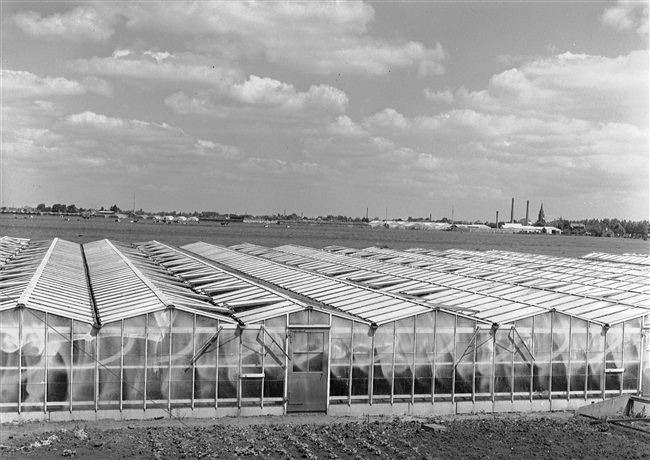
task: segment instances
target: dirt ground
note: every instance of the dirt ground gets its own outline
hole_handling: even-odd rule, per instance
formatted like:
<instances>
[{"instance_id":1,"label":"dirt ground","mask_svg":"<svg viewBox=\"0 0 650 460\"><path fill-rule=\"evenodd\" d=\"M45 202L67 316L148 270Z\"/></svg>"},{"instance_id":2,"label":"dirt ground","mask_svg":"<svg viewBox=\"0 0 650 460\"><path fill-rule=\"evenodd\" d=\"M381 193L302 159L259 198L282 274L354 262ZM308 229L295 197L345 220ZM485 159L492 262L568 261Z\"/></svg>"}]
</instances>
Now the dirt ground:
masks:
<instances>
[{"instance_id":1,"label":"dirt ground","mask_svg":"<svg viewBox=\"0 0 650 460\"><path fill-rule=\"evenodd\" d=\"M4 424L0 426L0 457L10 459L51 459L65 457L104 459L233 459L243 457L258 457L276 459L467 459L650 459L650 434L622 427L615 424L575 416L571 413L511 414L436 417L430 418L396 417L335 417L305 414L276 417L251 417L181 420L119 421Z\"/></svg>"}]
</instances>

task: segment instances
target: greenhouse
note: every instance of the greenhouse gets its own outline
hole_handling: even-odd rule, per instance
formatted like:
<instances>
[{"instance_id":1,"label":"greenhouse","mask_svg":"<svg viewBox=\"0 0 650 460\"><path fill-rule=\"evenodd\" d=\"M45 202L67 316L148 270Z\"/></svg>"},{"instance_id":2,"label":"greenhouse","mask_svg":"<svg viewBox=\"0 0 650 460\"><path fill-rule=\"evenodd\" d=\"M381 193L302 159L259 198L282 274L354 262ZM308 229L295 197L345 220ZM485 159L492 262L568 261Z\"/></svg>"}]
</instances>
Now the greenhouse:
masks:
<instances>
[{"instance_id":1,"label":"greenhouse","mask_svg":"<svg viewBox=\"0 0 650 460\"><path fill-rule=\"evenodd\" d=\"M5 237L0 239L0 410L1 421L37 419L61 420L75 419L232 416L314 411L332 414L444 414L477 411L542 411L570 409L623 394L650 394L650 271L646 257L615 257L595 253L579 259L493 251L356 249L339 247L317 249L288 245L271 249L246 243L228 248L199 242L178 248L155 241L133 245L104 240L81 245L61 240L35 241Z\"/></svg>"}]
</instances>

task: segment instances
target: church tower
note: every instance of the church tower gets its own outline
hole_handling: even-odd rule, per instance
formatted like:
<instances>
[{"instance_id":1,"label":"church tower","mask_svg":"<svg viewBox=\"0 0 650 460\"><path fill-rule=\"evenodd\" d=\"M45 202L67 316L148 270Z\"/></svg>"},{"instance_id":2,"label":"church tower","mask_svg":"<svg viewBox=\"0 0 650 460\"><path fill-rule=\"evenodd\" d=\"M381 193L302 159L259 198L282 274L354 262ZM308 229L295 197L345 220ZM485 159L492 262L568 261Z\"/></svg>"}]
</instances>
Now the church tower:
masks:
<instances>
[{"instance_id":1,"label":"church tower","mask_svg":"<svg viewBox=\"0 0 650 460\"><path fill-rule=\"evenodd\" d=\"M546 225L545 215L543 207L543 203L542 203L538 216L537 223L536 221L537 224Z\"/></svg>"}]
</instances>

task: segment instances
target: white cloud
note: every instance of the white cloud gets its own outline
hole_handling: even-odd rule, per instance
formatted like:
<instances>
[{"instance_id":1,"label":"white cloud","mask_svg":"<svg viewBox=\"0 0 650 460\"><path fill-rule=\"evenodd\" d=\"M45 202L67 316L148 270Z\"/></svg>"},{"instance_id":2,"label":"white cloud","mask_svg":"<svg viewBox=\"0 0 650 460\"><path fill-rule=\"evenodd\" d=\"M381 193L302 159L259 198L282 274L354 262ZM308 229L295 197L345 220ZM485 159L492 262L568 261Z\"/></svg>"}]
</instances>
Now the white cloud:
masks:
<instances>
[{"instance_id":1,"label":"white cloud","mask_svg":"<svg viewBox=\"0 0 650 460\"><path fill-rule=\"evenodd\" d=\"M102 129L120 129L129 124L129 122L118 118L108 117L104 115L94 113L94 112L87 111L85 112L71 115L67 117L67 122L73 125L84 126L90 126Z\"/></svg>"},{"instance_id":2,"label":"white cloud","mask_svg":"<svg viewBox=\"0 0 650 460\"><path fill-rule=\"evenodd\" d=\"M264 109L256 115L263 118L271 115L280 115L293 117L307 113L314 114L319 113L332 115L345 112L348 102L348 97L342 90L326 85L313 85L306 91L299 91L293 85L269 78L264 78L253 75L247 80L228 87L224 87L217 91L199 93L191 96L181 92L177 92L165 98L165 104L173 110L180 113L221 117L232 116L246 112L250 117L252 109Z\"/></svg>"},{"instance_id":3,"label":"white cloud","mask_svg":"<svg viewBox=\"0 0 650 460\"><path fill-rule=\"evenodd\" d=\"M516 177L523 194L544 194L551 176L554 183L569 184L586 196L597 196L605 191L624 200L626 192L647 190L648 152L648 58L646 52L634 52L615 58L566 53L555 57L538 59L493 76L485 90L471 91L461 88L452 97L458 107L435 115L406 116L390 107L364 119L364 126L370 133L385 136L400 146L380 155L372 165L378 175L393 171L397 183L410 174L414 187L425 186L428 180L440 192L439 179L454 176L456 183L474 184L503 182L504 178ZM431 91L429 95L438 100L451 99L449 93ZM416 153L415 145L425 146L430 153ZM648 194L642 191L640 200Z\"/></svg>"},{"instance_id":4,"label":"white cloud","mask_svg":"<svg viewBox=\"0 0 650 460\"><path fill-rule=\"evenodd\" d=\"M160 62L164 60L169 58L173 58L172 54L167 52L163 52L145 51L142 55L148 56L155 60L156 62Z\"/></svg>"},{"instance_id":5,"label":"white cloud","mask_svg":"<svg viewBox=\"0 0 650 460\"><path fill-rule=\"evenodd\" d=\"M384 128L390 128L402 131L409 130L412 126L412 122L403 115L392 108L386 108L384 110L364 119L364 124Z\"/></svg>"},{"instance_id":6,"label":"white cloud","mask_svg":"<svg viewBox=\"0 0 650 460\"><path fill-rule=\"evenodd\" d=\"M214 142L208 140L198 139L195 145L197 153L213 157L232 160L241 157L240 150L233 146L224 145Z\"/></svg>"},{"instance_id":7,"label":"white cloud","mask_svg":"<svg viewBox=\"0 0 650 460\"><path fill-rule=\"evenodd\" d=\"M536 60L493 76L486 90L470 92L463 89L456 92L456 99L464 105L488 112L530 114L539 117L557 118L558 115L593 120L629 122L647 126L648 100L648 51L634 51L627 55L614 58L567 53L550 58Z\"/></svg>"},{"instance_id":8,"label":"white cloud","mask_svg":"<svg viewBox=\"0 0 650 460\"><path fill-rule=\"evenodd\" d=\"M76 95L85 93L86 90L84 86L78 82L59 77L53 78L48 77L42 78L29 72L3 69L0 72L3 85L3 97L8 97L12 98L21 97L44 96L55 95Z\"/></svg>"},{"instance_id":9,"label":"white cloud","mask_svg":"<svg viewBox=\"0 0 650 460\"><path fill-rule=\"evenodd\" d=\"M112 55L113 58L120 58L129 56L133 54L133 52L125 49L126 50L115 50Z\"/></svg>"},{"instance_id":10,"label":"white cloud","mask_svg":"<svg viewBox=\"0 0 650 460\"><path fill-rule=\"evenodd\" d=\"M219 66L205 64L205 58L190 54L179 54L175 55L165 52L145 52L137 55L132 51L123 49L114 52L112 57L108 58L94 57L90 59L78 59L67 64L71 70L82 73L160 81L180 81L197 83L218 89L232 84L236 81L241 79L241 74L237 67L229 65Z\"/></svg>"},{"instance_id":11,"label":"white cloud","mask_svg":"<svg viewBox=\"0 0 650 460\"><path fill-rule=\"evenodd\" d=\"M160 3L156 2L112 4L114 11L110 14L118 14L125 19L125 27L136 31L147 30L200 38L203 46L215 55L232 59L258 57L305 72L320 74L343 72L364 75L385 75L392 69L415 67L420 77L444 74L443 64L447 54L440 43L431 49L419 42L400 40L390 41L369 36L369 26L374 20L374 8L359 1L340 2L226 2Z\"/></svg>"},{"instance_id":12,"label":"white cloud","mask_svg":"<svg viewBox=\"0 0 650 460\"><path fill-rule=\"evenodd\" d=\"M30 72L25 71L2 69L0 72L3 88L3 98L8 99L38 97L57 96L80 95L92 92L99 94L106 95L110 94L110 87L107 82L99 79L84 79L83 83L61 77L40 77Z\"/></svg>"},{"instance_id":13,"label":"white cloud","mask_svg":"<svg viewBox=\"0 0 650 460\"><path fill-rule=\"evenodd\" d=\"M354 122L352 120L349 116L341 115L337 117L336 122L329 125L327 129L332 134L345 137L354 138L361 138L368 137L368 133L360 126Z\"/></svg>"},{"instance_id":14,"label":"white cloud","mask_svg":"<svg viewBox=\"0 0 650 460\"><path fill-rule=\"evenodd\" d=\"M615 6L606 8L601 15L600 19L603 25L620 30L635 30L639 35L648 37L648 2L622 0L618 0Z\"/></svg>"},{"instance_id":15,"label":"white cloud","mask_svg":"<svg viewBox=\"0 0 650 460\"><path fill-rule=\"evenodd\" d=\"M165 105L177 113L182 114L190 114L202 116L208 116L222 118L229 117L234 111L227 107L220 105L216 105L207 94L202 94L196 97L190 96L182 92L176 92L166 97L164 101Z\"/></svg>"},{"instance_id":16,"label":"white cloud","mask_svg":"<svg viewBox=\"0 0 650 460\"><path fill-rule=\"evenodd\" d=\"M441 102L449 105L453 104L454 100L454 96L451 90L448 89L443 91L435 91L425 87L424 91L424 95L425 99L435 102Z\"/></svg>"},{"instance_id":17,"label":"white cloud","mask_svg":"<svg viewBox=\"0 0 650 460\"><path fill-rule=\"evenodd\" d=\"M105 96L113 96L113 86L108 82L100 78L92 76L85 76L82 80L84 86L91 92Z\"/></svg>"},{"instance_id":18,"label":"white cloud","mask_svg":"<svg viewBox=\"0 0 650 460\"><path fill-rule=\"evenodd\" d=\"M94 7L86 6L79 6L65 13L56 13L49 16L42 16L38 13L31 11L19 12L12 18L14 23L26 33L33 36L59 36L68 39L82 39L89 38L95 40L105 40L114 33L112 15L106 15L106 11L98 12Z\"/></svg>"},{"instance_id":19,"label":"white cloud","mask_svg":"<svg viewBox=\"0 0 650 460\"><path fill-rule=\"evenodd\" d=\"M325 85L312 85L307 92L300 92L292 85L269 78L260 78L252 74L248 80L240 84L233 85L230 92L235 99L246 104L268 107L276 107L292 111L305 109L307 107L312 107L339 112L345 111L349 100L342 90Z\"/></svg>"}]
</instances>

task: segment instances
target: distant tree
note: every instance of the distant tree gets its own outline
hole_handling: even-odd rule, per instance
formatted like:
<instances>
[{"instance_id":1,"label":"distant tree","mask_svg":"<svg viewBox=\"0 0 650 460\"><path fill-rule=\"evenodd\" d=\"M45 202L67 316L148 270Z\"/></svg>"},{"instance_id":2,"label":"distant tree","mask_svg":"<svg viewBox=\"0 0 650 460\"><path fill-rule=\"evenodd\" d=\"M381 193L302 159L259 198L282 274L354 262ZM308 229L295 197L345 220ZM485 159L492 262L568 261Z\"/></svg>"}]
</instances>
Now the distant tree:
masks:
<instances>
[{"instance_id":1,"label":"distant tree","mask_svg":"<svg viewBox=\"0 0 650 460\"><path fill-rule=\"evenodd\" d=\"M108 209L112 212L118 213L121 212L120 208L115 204Z\"/></svg>"},{"instance_id":2,"label":"distant tree","mask_svg":"<svg viewBox=\"0 0 650 460\"><path fill-rule=\"evenodd\" d=\"M41 203L37 205L36 210L40 212L45 212L46 208L46 205L43 203Z\"/></svg>"},{"instance_id":3,"label":"distant tree","mask_svg":"<svg viewBox=\"0 0 650 460\"><path fill-rule=\"evenodd\" d=\"M66 211L66 206L65 204L61 204L57 203L52 205L51 211L55 213L65 213Z\"/></svg>"},{"instance_id":4,"label":"distant tree","mask_svg":"<svg viewBox=\"0 0 650 460\"><path fill-rule=\"evenodd\" d=\"M625 236L626 232L625 228L624 228L620 222L616 222L613 226L612 224L611 230L618 236Z\"/></svg>"},{"instance_id":5,"label":"distant tree","mask_svg":"<svg viewBox=\"0 0 650 460\"><path fill-rule=\"evenodd\" d=\"M77 207L73 204L66 206L66 212L69 213L76 213L78 212Z\"/></svg>"}]
</instances>

